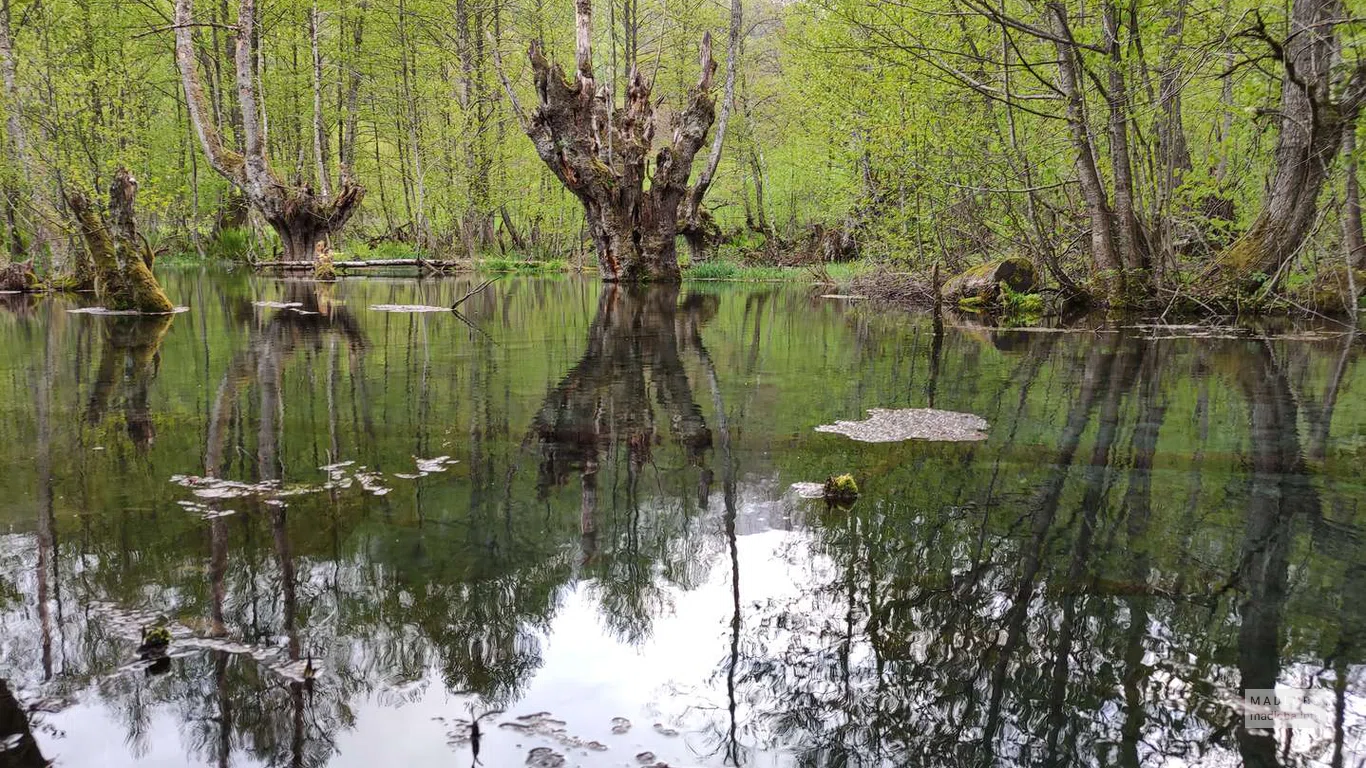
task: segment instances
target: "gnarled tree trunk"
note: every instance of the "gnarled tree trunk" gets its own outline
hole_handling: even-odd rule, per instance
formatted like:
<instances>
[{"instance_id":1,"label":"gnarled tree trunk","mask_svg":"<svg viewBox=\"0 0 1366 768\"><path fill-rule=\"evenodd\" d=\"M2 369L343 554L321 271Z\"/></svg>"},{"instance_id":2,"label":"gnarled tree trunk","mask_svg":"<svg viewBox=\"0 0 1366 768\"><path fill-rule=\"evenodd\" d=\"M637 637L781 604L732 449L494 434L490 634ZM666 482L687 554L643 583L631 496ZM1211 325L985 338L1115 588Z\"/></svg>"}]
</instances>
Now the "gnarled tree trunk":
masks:
<instances>
[{"instance_id":1,"label":"gnarled tree trunk","mask_svg":"<svg viewBox=\"0 0 1366 768\"><path fill-rule=\"evenodd\" d=\"M688 181L694 157L701 148L715 116L710 90L716 63L712 60L710 35L704 36L700 56L701 74L685 108L675 116L672 141L654 152L655 119L651 85L634 65L628 79L624 105L619 108L609 86L598 86L593 73L591 43L591 0L576 0L576 73L571 81L559 66L549 62L538 44L532 43L529 53L539 105L522 124L542 160L584 206L588 227L598 252L601 275L606 282L647 281L676 282L681 278L676 253L680 206L689 192ZM516 98L506 80L504 84L519 114ZM653 174L647 171L653 158Z\"/></svg>"},{"instance_id":2,"label":"gnarled tree trunk","mask_svg":"<svg viewBox=\"0 0 1366 768\"><path fill-rule=\"evenodd\" d=\"M1258 214L1248 231L1219 257L1205 277L1206 288L1217 294L1239 293L1239 285L1264 282L1292 258L1312 230L1318 208L1317 201L1341 142L1345 125L1351 122L1366 92L1366 64L1359 64L1338 101L1332 97L1332 62L1337 42L1335 25L1341 22L1338 0L1294 0L1287 40L1273 48L1283 60L1286 73L1282 86L1279 128L1271 180Z\"/></svg>"},{"instance_id":3,"label":"gnarled tree trunk","mask_svg":"<svg viewBox=\"0 0 1366 768\"><path fill-rule=\"evenodd\" d=\"M97 296L107 309L153 313L173 312L174 307L160 287L151 271L152 255L146 241L137 230L134 207L138 183L126 169L119 168L111 185L108 223L104 222L84 195L78 192L69 196L68 204L77 217L94 265Z\"/></svg>"},{"instance_id":4,"label":"gnarled tree trunk","mask_svg":"<svg viewBox=\"0 0 1366 768\"><path fill-rule=\"evenodd\" d=\"M354 182L344 164L334 194L317 193L309 186L296 187L285 183L269 166L257 97L252 41L255 18L255 0L240 0L235 39L236 89L243 122L243 154L234 153L224 145L196 69L193 39L193 0L175 0L176 57L192 123L213 169L242 191L250 205L257 210L280 237L286 261L316 260L318 277L330 277L332 272L327 243L331 235L341 229L358 207L365 194L364 188Z\"/></svg>"}]
</instances>

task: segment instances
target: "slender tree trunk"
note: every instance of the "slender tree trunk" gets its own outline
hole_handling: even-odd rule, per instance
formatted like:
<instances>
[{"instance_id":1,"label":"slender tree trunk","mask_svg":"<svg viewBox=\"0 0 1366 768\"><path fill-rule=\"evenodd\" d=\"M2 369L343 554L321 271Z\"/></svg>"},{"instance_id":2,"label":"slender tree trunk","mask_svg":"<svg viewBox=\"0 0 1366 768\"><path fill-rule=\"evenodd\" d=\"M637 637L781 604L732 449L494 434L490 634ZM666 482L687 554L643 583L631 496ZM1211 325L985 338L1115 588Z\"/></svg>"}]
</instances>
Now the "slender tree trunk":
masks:
<instances>
[{"instance_id":1,"label":"slender tree trunk","mask_svg":"<svg viewBox=\"0 0 1366 768\"><path fill-rule=\"evenodd\" d=\"M367 0L360 0L353 20L351 50L346 98L346 113L345 134L340 148L342 173L349 175L355 163L359 112L359 94L361 82L360 60L363 50L363 38L364 22L368 7Z\"/></svg>"},{"instance_id":2,"label":"slender tree trunk","mask_svg":"<svg viewBox=\"0 0 1366 768\"><path fill-rule=\"evenodd\" d=\"M1182 107L1183 82L1179 59L1179 52L1183 43L1184 27L1187 0L1176 0L1174 6L1168 10L1170 21L1163 34L1167 48L1162 57L1158 96L1161 108L1157 129L1163 201L1170 198L1193 166L1183 124Z\"/></svg>"},{"instance_id":3,"label":"slender tree trunk","mask_svg":"<svg viewBox=\"0 0 1366 768\"><path fill-rule=\"evenodd\" d=\"M1068 25L1065 7L1060 2L1052 2L1048 6L1054 21L1054 31L1060 40L1054 43L1058 57L1058 86L1066 102L1069 133L1076 157L1074 161L1082 193L1090 217L1092 270L1102 278L1107 297L1116 297L1122 286L1119 275L1121 265L1114 238L1114 222L1107 196L1097 164L1080 88L1078 57L1074 44L1063 42L1072 39Z\"/></svg>"},{"instance_id":4,"label":"slender tree trunk","mask_svg":"<svg viewBox=\"0 0 1366 768\"><path fill-rule=\"evenodd\" d=\"M1356 152L1356 138L1355 123L1345 128L1343 140L1343 153L1345 161L1345 202L1343 215L1344 239L1347 263L1350 269L1359 270L1366 269L1366 239L1363 235L1363 224Z\"/></svg>"},{"instance_id":5,"label":"slender tree trunk","mask_svg":"<svg viewBox=\"0 0 1366 768\"><path fill-rule=\"evenodd\" d=\"M319 41L320 14L315 0L309 15L309 28L311 51L313 86L313 132L314 158L319 189L323 197L328 197L332 194L328 168L328 149L323 110L323 64Z\"/></svg>"},{"instance_id":6,"label":"slender tree trunk","mask_svg":"<svg viewBox=\"0 0 1366 768\"><path fill-rule=\"evenodd\" d=\"M1134 206L1134 186L1128 134L1129 102L1120 35L1121 25L1116 1L1111 0L1105 4L1102 19L1109 52L1108 69L1108 92L1110 153L1114 185L1114 218L1120 262L1126 272L1125 284L1136 278L1132 273L1147 269L1147 260L1143 240Z\"/></svg>"},{"instance_id":7,"label":"slender tree trunk","mask_svg":"<svg viewBox=\"0 0 1366 768\"><path fill-rule=\"evenodd\" d=\"M27 136L22 116L24 102L18 89L10 5L9 0L0 0L0 83L3 87L4 110L6 115L6 128L14 187L19 187L21 178L33 178L35 169L30 164ZM53 215L53 208L43 192L42 181L32 183L28 198L29 215L17 217L28 220L31 252L39 254L56 246L57 237L50 227L48 217ZM14 195L18 205L24 205L23 197ZM16 233L12 245L20 241ZM11 213L17 205L11 203Z\"/></svg>"},{"instance_id":8,"label":"slender tree trunk","mask_svg":"<svg viewBox=\"0 0 1366 768\"><path fill-rule=\"evenodd\" d=\"M430 236L426 215L426 191L418 129L419 114L411 83L413 77L407 29L407 8L405 0L398 0L398 29L400 49L400 68L402 92L405 105L406 131L413 174L413 218L416 240L420 247L428 243Z\"/></svg>"},{"instance_id":9,"label":"slender tree trunk","mask_svg":"<svg viewBox=\"0 0 1366 768\"><path fill-rule=\"evenodd\" d=\"M716 128L707 162L684 203L681 219L684 223L682 232L695 260L705 257L709 239L713 239L720 233L714 222L704 221L711 218L702 207L703 200L711 185L720 163L730 115L734 108L736 80L743 27L743 0L731 0L726 67L726 75L720 112L716 122Z\"/></svg>"}]
</instances>

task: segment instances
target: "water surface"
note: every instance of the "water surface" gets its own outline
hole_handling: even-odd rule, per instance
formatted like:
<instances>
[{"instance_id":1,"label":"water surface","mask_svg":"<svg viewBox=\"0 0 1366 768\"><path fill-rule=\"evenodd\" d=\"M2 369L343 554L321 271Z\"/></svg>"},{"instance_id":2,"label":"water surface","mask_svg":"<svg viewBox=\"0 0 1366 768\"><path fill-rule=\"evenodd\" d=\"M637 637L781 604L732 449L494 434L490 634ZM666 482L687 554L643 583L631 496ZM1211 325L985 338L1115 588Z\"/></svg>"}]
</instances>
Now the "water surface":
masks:
<instances>
[{"instance_id":1,"label":"water surface","mask_svg":"<svg viewBox=\"0 0 1366 768\"><path fill-rule=\"evenodd\" d=\"M570 279L507 279L466 302L463 314L375 312L372 305L448 305L473 283L374 279L327 286L230 273L168 272L166 292L189 312L155 320L71 314L69 300L0 297L0 732L2 766L470 766L572 765L619 766L1357 765L1366 755L1366 487L1362 344L1331 326L1240 335L1146 328L1044 334L951 326L937 343L926 319L870 310L793 285L615 289ZM990 423L986 442L864 444L814 427L907 406L976 413ZM1270 732L1244 729L1239 691L1280 686L1314 688L1326 704L1314 727ZM864 492L848 511L799 497L790 486L850 471ZM140 632L163 615L174 633L168 660L139 659Z\"/></svg>"}]
</instances>

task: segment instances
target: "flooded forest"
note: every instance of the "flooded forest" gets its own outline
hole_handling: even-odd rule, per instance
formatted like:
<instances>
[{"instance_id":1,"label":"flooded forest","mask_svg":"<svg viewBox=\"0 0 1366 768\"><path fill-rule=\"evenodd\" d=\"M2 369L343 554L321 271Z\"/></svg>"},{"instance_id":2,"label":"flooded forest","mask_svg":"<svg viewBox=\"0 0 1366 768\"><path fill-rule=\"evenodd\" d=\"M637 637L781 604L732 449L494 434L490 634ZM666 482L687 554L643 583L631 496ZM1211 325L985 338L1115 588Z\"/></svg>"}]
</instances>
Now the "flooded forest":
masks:
<instances>
[{"instance_id":1,"label":"flooded forest","mask_svg":"<svg viewBox=\"0 0 1366 768\"><path fill-rule=\"evenodd\" d=\"M488 766L492 768L841 768L1097 766L1349 768L1366 762L1366 349L1358 315L1366 279L1356 122L1366 98L1366 7L1357 0L925 0L0 0L0 768Z\"/></svg>"}]
</instances>

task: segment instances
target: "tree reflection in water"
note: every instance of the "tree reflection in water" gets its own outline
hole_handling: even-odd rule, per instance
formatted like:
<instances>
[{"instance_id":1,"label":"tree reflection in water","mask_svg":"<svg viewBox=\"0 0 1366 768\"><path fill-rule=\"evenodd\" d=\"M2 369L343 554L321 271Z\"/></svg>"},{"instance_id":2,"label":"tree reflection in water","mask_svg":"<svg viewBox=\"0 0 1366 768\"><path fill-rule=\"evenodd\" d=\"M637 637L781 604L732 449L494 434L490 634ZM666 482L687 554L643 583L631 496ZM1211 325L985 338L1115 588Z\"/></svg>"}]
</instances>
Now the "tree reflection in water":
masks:
<instances>
[{"instance_id":1,"label":"tree reflection in water","mask_svg":"<svg viewBox=\"0 0 1366 768\"><path fill-rule=\"evenodd\" d=\"M1172 410L1167 380L1174 358L1164 343L1114 337L1085 351L1062 429L1038 490L1020 505L984 497L974 504L936 508L936 478L908 474L904 492L858 505L848 517L828 518L811 544L788 553L802 587L794 598L764 603L744 640L739 695L758 715L746 726L748 742L794 750L800 765L1145 765L1171 757L1193 760L1216 750L1232 750L1248 765L1342 764L1346 678L1361 653L1360 635L1341 635L1329 663L1304 672L1326 648L1315 649L1312 637L1296 638L1294 685L1316 685L1338 692L1334 737L1291 737L1246 730L1234 701L1242 690L1285 685L1287 579L1296 529L1323 521L1320 500L1299 444L1296 401L1268 343L1222 344L1214 358L1236 372L1249 426L1247 470L1212 500L1200 491L1200 447L1191 466L1192 493L1186 505L1161 504L1162 524L1194 529L1241 525L1241 549L1202 563L1162 548L1174 532L1154 528L1153 473L1160 432ZM1351 573L1363 573L1360 547L1338 548ZM1202 390L1193 417L1207 425L1208 398Z\"/></svg>"},{"instance_id":2,"label":"tree reflection in water","mask_svg":"<svg viewBox=\"0 0 1366 768\"><path fill-rule=\"evenodd\" d=\"M67 743L44 730L77 700L108 713L128 738L115 763L153 754L168 718L191 762L313 767L334 761L369 712L438 698L451 718L528 703L571 609L590 608L604 653L651 652L670 631L697 639L713 672L647 692L681 717L693 763L713 765L1151 765L1170 759L1240 760L1250 765L1352 764L1362 726L1351 715L1366 615L1353 596L1366 586L1356 484L1328 427L1356 414L1346 390L1358 354L1351 338L1320 344L1244 340L1192 341L951 329L932 343L918 328L771 287L737 296L667 287L590 290L527 281L470 301L491 339L442 317L364 313L365 303L443 304L439 285L358 288L289 281L279 291L284 308L250 308L244 289L174 322L68 317L45 304L0 320L17 409L1 412L0 430L28 452L14 466L22 496L0 567L0 727L19 738L0 764L37 765ZM854 445L810 427L869 406L927 405L979 412L992 422L992 440L980 445ZM1320 684L1343 714L1318 742L1244 730L1233 703L1241 690L1282 684ZM188 633L166 674L148 678L112 617L132 609L167 613ZM827 511L783 495L788 483L853 470L866 493L850 512ZM175 471L302 493L255 492L182 510L186 487L165 482ZM326 481L328 465L337 477L376 472L385 493ZM451 454L444 471L421 475L413 460ZM678 659L649 657L666 672ZM499 737L484 735L486 762Z\"/></svg>"}]
</instances>

